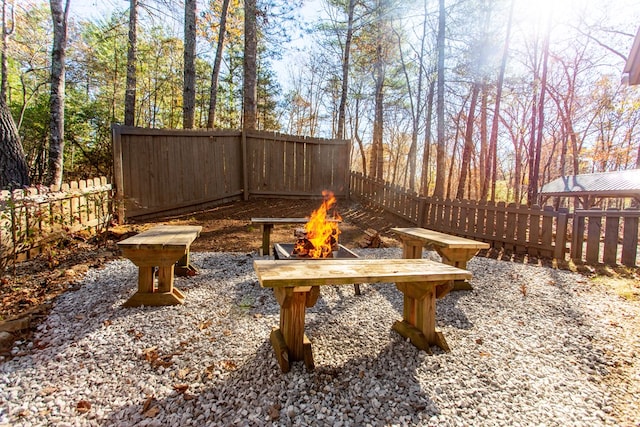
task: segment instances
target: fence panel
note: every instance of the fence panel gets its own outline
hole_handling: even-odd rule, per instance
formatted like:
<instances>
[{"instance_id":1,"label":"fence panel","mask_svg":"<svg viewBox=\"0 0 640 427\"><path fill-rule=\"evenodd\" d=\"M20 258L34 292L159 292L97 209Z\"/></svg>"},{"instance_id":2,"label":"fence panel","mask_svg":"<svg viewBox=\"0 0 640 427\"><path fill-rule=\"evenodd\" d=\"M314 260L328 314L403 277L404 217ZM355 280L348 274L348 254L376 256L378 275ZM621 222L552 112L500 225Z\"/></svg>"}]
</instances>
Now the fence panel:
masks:
<instances>
[{"instance_id":1,"label":"fence panel","mask_svg":"<svg viewBox=\"0 0 640 427\"><path fill-rule=\"evenodd\" d=\"M114 174L118 200L120 221L124 221L124 216L135 217L148 217L197 209L255 195L262 196L319 197L324 189L332 190L337 197L347 197L349 185L349 141L311 138L256 131L172 130L146 129L121 126L113 126L114 158Z\"/></svg>"},{"instance_id":2,"label":"fence panel","mask_svg":"<svg viewBox=\"0 0 640 427\"><path fill-rule=\"evenodd\" d=\"M571 248L571 257L574 262L586 262L590 264L603 263L611 265L619 263L628 266L633 267L638 265L638 221L640 217L640 210L634 209L621 210L615 209L600 210L595 208L588 210L576 210L573 215L572 241Z\"/></svg>"},{"instance_id":3,"label":"fence panel","mask_svg":"<svg viewBox=\"0 0 640 427\"><path fill-rule=\"evenodd\" d=\"M0 265L10 258L28 256L29 252L49 239L62 233L71 233L87 229L98 229L106 227L111 221L112 186L105 177L76 181L58 186L49 186L30 187L24 190L0 191Z\"/></svg>"}]
</instances>

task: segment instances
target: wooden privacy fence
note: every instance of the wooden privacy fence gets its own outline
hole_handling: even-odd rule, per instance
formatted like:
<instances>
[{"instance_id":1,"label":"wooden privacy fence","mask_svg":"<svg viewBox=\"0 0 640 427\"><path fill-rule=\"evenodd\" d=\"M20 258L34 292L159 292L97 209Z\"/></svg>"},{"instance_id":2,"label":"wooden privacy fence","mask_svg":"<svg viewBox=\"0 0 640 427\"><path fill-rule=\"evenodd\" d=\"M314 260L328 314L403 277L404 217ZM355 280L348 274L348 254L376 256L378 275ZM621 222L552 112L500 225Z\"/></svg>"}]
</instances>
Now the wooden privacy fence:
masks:
<instances>
[{"instance_id":1,"label":"wooden privacy fence","mask_svg":"<svg viewBox=\"0 0 640 427\"><path fill-rule=\"evenodd\" d=\"M166 130L113 126L114 176L119 208L119 220L123 222L125 217L138 217L192 210L253 196L319 197L323 189L332 190L337 197L348 197L349 173L349 142L345 140L329 140L255 131L185 130Z\"/></svg>"},{"instance_id":2,"label":"wooden privacy fence","mask_svg":"<svg viewBox=\"0 0 640 427\"><path fill-rule=\"evenodd\" d=\"M569 251L573 260L579 262L614 264L618 262L628 266L638 266L637 254L638 240L638 221L640 210L617 211L613 210L602 211L598 210L578 211L573 215L563 208L556 210L550 206L541 207L489 202L482 202L421 197L400 187L366 177L359 173L351 173L351 196L366 202L373 203L410 221L418 226L487 242L494 248L514 253L565 260L567 244L571 245ZM602 225L604 217L605 221L604 231ZM582 249L586 243L586 252Z\"/></svg>"},{"instance_id":3,"label":"wooden privacy fence","mask_svg":"<svg viewBox=\"0 0 640 427\"><path fill-rule=\"evenodd\" d=\"M100 229L106 227L111 220L112 187L105 177L82 180L49 187L42 186L10 191L3 190L0 194L0 260L0 264L6 264L6 261L39 246L42 242L61 233L75 232L86 229Z\"/></svg>"}]
</instances>

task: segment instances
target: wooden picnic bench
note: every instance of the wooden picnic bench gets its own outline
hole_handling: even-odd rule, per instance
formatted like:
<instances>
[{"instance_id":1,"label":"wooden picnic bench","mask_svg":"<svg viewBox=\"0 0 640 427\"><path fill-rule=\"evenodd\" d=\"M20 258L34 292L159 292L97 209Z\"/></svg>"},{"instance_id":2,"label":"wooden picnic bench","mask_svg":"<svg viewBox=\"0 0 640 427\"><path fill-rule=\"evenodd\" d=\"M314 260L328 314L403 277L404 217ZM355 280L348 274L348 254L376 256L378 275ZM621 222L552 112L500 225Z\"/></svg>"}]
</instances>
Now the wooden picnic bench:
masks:
<instances>
[{"instance_id":1,"label":"wooden picnic bench","mask_svg":"<svg viewBox=\"0 0 640 427\"><path fill-rule=\"evenodd\" d=\"M176 226L160 225L116 243L124 256L128 258L139 268L138 277L138 291L123 304L127 306L156 306L182 304L185 297L178 289L174 288L174 272L179 275L193 275L197 270L190 264L189 255L190 244L199 236L202 226Z\"/></svg>"},{"instance_id":2,"label":"wooden picnic bench","mask_svg":"<svg viewBox=\"0 0 640 427\"><path fill-rule=\"evenodd\" d=\"M271 232L274 226L277 225L306 224L309 220L309 218L300 218L295 217L291 218L251 218L251 223L256 224L261 226L262 236L262 246L260 251L260 255L270 255L271 251L270 244L270 238ZM327 219L327 221L334 222L340 222L340 220L332 219Z\"/></svg>"},{"instance_id":3,"label":"wooden picnic bench","mask_svg":"<svg viewBox=\"0 0 640 427\"><path fill-rule=\"evenodd\" d=\"M491 246L487 243L422 228L415 227L413 228L392 228L391 231L396 232L403 242L403 258L412 259L422 259L422 254L423 246L433 247L441 257L443 263L466 270L467 263L471 258L477 254L480 249L487 249ZM454 284L454 290L471 290L472 288L467 280L456 280Z\"/></svg>"},{"instance_id":4,"label":"wooden picnic bench","mask_svg":"<svg viewBox=\"0 0 640 427\"><path fill-rule=\"evenodd\" d=\"M308 369L313 369L314 365L310 339L304 334L305 308L314 306L320 294L320 286L360 283L379 283L394 282L396 286L404 295L403 319L395 322L392 327L401 335L409 340L418 348L431 353L430 346L436 345L446 351L450 351L443 334L435 329L435 300L448 294L453 280L470 278L471 274L467 271L444 264L424 259L381 260L377 259L327 259L320 262L313 260L284 261L264 260L254 260L254 267L259 281L262 287L273 288L275 296L280 306L280 317L279 328L272 331L270 339L282 372L288 372L292 361L303 360Z\"/></svg>"}]
</instances>

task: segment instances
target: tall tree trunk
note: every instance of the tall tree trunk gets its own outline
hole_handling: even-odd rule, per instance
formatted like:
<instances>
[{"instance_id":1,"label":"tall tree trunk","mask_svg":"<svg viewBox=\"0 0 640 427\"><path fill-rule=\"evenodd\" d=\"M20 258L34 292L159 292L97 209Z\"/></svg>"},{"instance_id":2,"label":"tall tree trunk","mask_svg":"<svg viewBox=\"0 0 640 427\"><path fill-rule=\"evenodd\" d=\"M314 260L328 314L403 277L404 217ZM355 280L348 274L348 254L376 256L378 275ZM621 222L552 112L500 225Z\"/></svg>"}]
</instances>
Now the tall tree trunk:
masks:
<instances>
[{"instance_id":1,"label":"tall tree trunk","mask_svg":"<svg viewBox=\"0 0 640 427\"><path fill-rule=\"evenodd\" d=\"M491 192L491 200L495 201L496 192L497 166L497 144L500 109L504 78L508 56L510 36L512 24L513 12L515 0L511 0L509 15L507 25L505 39L503 49L499 74L497 84L497 89L494 113L492 121L491 134L489 144L494 157L492 159Z\"/></svg>"},{"instance_id":2,"label":"tall tree trunk","mask_svg":"<svg viewBox=\"0 0 640 427\"><path fill-rule=\"evenodd\" d=\"M338 111L337 137L341 139L345 138L345 128L346 106L348 87L348 75L350 63L350 50L353 31L353 18L355 6L355 0L349 0L348 13L348 21L346 38L342 64L342 78L340 102L339 104Z\"/></svg>"},{"instance_id":3,"label":"tall tree trunk","mask_svg":"<svg viewBox=\"0 0 640 427\"><path fill-rule=\"evenodd\" d=\"M245 0L245 11L244 21L245 33L244 56L244 72L243 95L243 129L255 129L257 121L257 24L256 17L257 11L256 0Z\"/></svg>"},{"instance_id":4,"label":"tall tree trunk","mask_svg":"<svg viewBox=\"0 0 640 427\"><path fill-rule=\"evenodd\" d=\"M229 0L223 0L220 21L220 25L218 37L216 53L211 80L209 107L207 124L207 128L214 128L215 118L215 113L217 102L217 98L218 82L221 64L224 45L224 38L226 30L226 23L229 4Z\"/></svg>"},{"instance_id":5,"label":"tall tree trunk","mask_svg":"<svg viewBox=\"0 0 640 427\"><path fill-rule=\"evenodd\" d=\"M2 40L0 64L0 71L1 75L0 86L0 100L6 103L7 99L7 38L13 31L13 22L14 24L13 13L14 9L11 6L11 12L12 20L11 18L12 27L10 30L7 26L7 19L6 14L7 10L7 0L2 0Z\"/></svg>"},{"instance_id":6,"label":"tall tree trunk","mask_svg":"<svg viewBox=\"0 0 640 427\"><path fill-rule=\"evenodd\" d=\"M427 96L425 126L425 130L422 165L421 187L420 194L425 197L428 196L428 192L430 183L430 172L429 174L430 165L431 130L433 103L435 88L435 81L432 80L429 85Z\"/></svg>"},{"instance_id":7,"label":"tall tree trunk","mask_svg":"<svg viewBox=\"0 0 640 427\"><path fill-rule=\"evenodd\" d=\"M486 200L486 190L485 185L488 180L488 176L485 171L488 160L488 152L487 123L488 85L486 79L484 79L482 87L480 105L480 122L481 126L480 133L480 147L478 172L479 187L477 191L477 194L480 200Z\"/></svg>"},{"instance_id":8,"label":"tall tree trunk","mask_svg":"<svg viewBox=\"0 0 640 427\"><path fill-rule=\"evenodd\" d=\"M61 185L63 173L64 154L64 118L65 84L65 64L67 33L67 22L70 0L66 0L64 10L62 6L62 0L50 0L50 5L53 24L53 40L51 74L50 113L50 138L47 183L51 185Z\"/></svg>"},{"instance_id":9,"label":"tall tree trunk","mask_svg":"<svg viewBox=\"0 0 640 427\"><path fill-rule=\"evenodd\" d=\"M437 98L436 105L437 127L436 175L436 179L434 192L434 196L442 198L444 196L445 184L445 134L444 111L444 94L445 84L444 80L445 30L445 21L446 13L444 0L439 0L439 10L437 44L438 59L437 72Z\"/></svg>"},{"instance_id":10,"label":"tall tree trunk","mask_svg":"<svg viewBox=\"0 0 640 427\"><path fill-rule=\"evenodd\" d=\"M9 109L4 100L0 99L0 189L25 186L29 185L29 179L28 170L22 145L20 141L19 134Z\"/></svg>"},{"instance_id":11,"label":"tall tree trunk","mask_svg":"<svg viewBox=\"0 0 640 427\"><path fill-rule=\"evenodd\" d=\"M191 129L194 127L195 99L195 63L196 41L196 0L185 0L184 33L184 74L183 97L183 129Z\"/></svg>"},{"instance_id":12,"label":"tall tree trunk","mask_svg":"<svg viewBox=\"0 0 640 427\"><path fill-rule=\"evenodd\" d=\"M135 121L136 91L137 87L136 75L137 59L137 22L138 0L130 0L129 20L128 39L127 68L124 119L125 126L135 126Z\"/></svg>"},{"instance_id":13,"label":"tall tree trunk","mask_svg":"<svg viewBox=\"0 0 640 427\"><path fill-rule=\"evenodd\" d=\"M374 116L372 142L372 150L370 172L375 179L383 179L384 163L383 129L384 89L384 67L382 63L382 47L379 41L376 50L376 59L374 65L374 82L375 86L374 107Z\"/></svg>"},{"instance_id":14,"label":"tall tree trunk","mask_svg":"<svg viewBox=\"0 0 640 427\"><path fill-rule=\"evenodd\" d=\"M363 176L367 177L367 169L366 156L362 139L359 134L359 110L360 96L356 96L355 115L355 121L354 125L353 134L355 139L358 144L361 155L362 168L363 172Z\"/></svg>"},{"instance_id":15,"label":"tall tree trunk","mask_svg":"<svg viewBox=\"0 0 640 427\"><path fill-rule=\"evenodd\" d=\"M531 170L531 174L529 178L528 197L527 201L529 206L537 203L539 190L538 191L542 144L544 125L544 111L545 97L547 81L550 35L551 29L551 14L549 14L543 49L542 74L540 88L540 98L538 104L537 119L537 130L535 144L535 152L530 149L530 153L533 151L534 157ZM534 144L533 139L530 143Z\"/></svg>"},{"instance_id":16,"label":"tall tree trunk","mask_svg":"<svg viewBox=\"0 0 640 427\"><path fill-rule=\"evenodd\" d=\"M459 200L464 199L464 190L467 180L468 173L470 165L471 152L473 148L473 128L475 117L475 110L481 85L478 81L473 84L469 110L466 122L465 137L465 141L463 149L462 160L460 171L460 177L455 198Z\"/></svg>"}]
</instances>

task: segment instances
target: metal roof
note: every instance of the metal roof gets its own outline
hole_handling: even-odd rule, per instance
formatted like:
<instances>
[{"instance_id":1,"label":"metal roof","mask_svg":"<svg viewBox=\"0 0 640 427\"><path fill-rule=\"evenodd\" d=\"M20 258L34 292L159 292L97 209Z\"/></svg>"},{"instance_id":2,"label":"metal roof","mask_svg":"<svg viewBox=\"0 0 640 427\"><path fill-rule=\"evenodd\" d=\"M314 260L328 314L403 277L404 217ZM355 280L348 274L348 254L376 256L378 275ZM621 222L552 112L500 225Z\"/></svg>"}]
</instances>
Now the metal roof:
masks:
<instances>
[{"instance_id":1,"label":"metal roof","mask_svg":"<svg viewBox=\"0 0 640 427\"><path fill-rule=\"evenodd\" d=\"M617 197L640 197L640 169L618 171L575 175L560 177L544 185L541 191L541 195L546 196L584 196Z\"/></svg>"}]
</instances>

